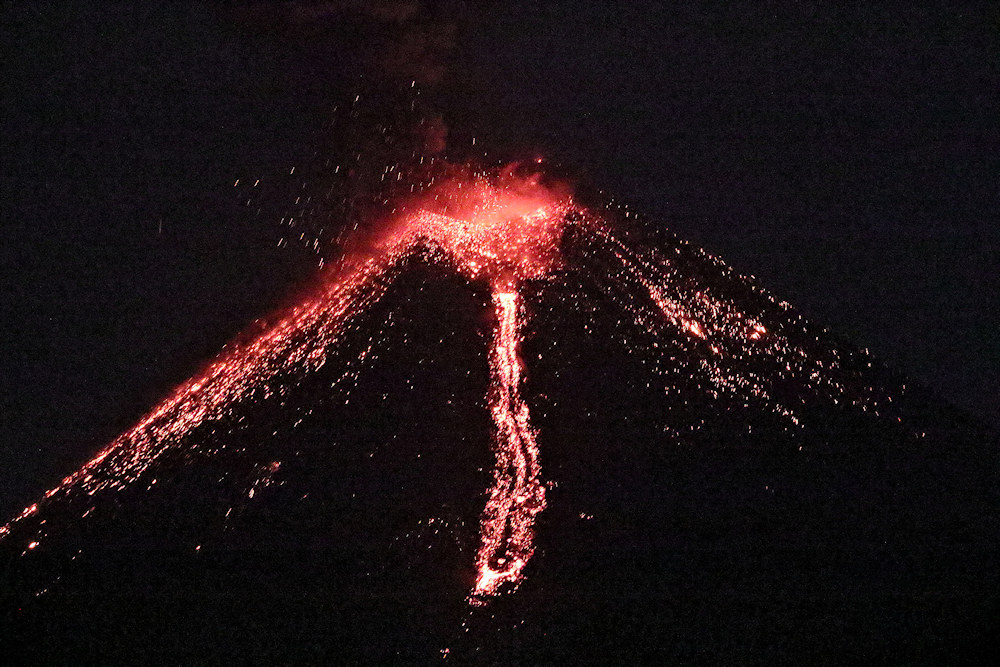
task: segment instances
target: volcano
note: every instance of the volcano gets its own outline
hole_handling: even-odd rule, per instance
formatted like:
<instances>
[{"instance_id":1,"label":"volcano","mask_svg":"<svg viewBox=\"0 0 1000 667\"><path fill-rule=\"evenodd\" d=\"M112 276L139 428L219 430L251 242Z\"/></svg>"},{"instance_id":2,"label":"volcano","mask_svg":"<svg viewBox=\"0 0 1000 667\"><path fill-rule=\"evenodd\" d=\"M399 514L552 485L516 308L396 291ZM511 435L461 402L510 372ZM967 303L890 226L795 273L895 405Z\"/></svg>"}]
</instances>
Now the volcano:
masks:
<instances>
[{"instance_id":1,"label":"volcano","mask_svg":"<svg viewBox=\"0 0 1000 667\"><path fill-rule=\"evenodd\" d=\"M658 661L762 663L800 659L930 662L978 657L987 650L997 617L997 443L988 432L810 321L720 260L674 237L621 220L607 209L582 205L537 174L512 170L445 179L410 200L323 276L309 297L273 321L259 323L86 464L1 528L3 653L33 662L361 661L564 662Z\"/></svg>"}]
</instances>

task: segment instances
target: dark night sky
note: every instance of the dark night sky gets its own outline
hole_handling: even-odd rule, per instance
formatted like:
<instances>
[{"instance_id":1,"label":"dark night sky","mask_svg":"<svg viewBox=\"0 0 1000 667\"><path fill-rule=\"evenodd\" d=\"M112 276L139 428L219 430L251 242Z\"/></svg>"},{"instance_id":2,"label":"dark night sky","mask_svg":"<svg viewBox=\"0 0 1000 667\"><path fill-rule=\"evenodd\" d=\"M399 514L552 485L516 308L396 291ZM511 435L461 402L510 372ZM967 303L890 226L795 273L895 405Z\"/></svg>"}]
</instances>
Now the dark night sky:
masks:
<instances>
[{"instance_id":1,"label":"dark night sky","mask_svg":"<svg viewBox=\"0 0 1000 667\"><path fill-rule=\"evenodd\" d=\"M511 155L542 153L631 207L713 252L813 318L957 404L995 423L1000 417L998 230L998 10L960 3L938 10L823 9L816 3L679 11L612 7L580 10L576 3L506 3L492 11L386 2L375 5L405 14L421 35L455 34L433 44L444 78L424 90L428 108L441 112L450 130L449 153L469 152L472 143ZM2 222L3 371L0 387L0 510L9 515L116 435L255 318L286 302L313 272L313 257L295 247L279 248L283 174L324 150L333 107L352 95L359 72L370 79L399 73L372 53L372 19L343 10L350 2L286 4L266 12L188 5L37 4L3 4ZM232 182L259 178L272 186L260 217L245 206Z\"/></svg>"}]
</instances>

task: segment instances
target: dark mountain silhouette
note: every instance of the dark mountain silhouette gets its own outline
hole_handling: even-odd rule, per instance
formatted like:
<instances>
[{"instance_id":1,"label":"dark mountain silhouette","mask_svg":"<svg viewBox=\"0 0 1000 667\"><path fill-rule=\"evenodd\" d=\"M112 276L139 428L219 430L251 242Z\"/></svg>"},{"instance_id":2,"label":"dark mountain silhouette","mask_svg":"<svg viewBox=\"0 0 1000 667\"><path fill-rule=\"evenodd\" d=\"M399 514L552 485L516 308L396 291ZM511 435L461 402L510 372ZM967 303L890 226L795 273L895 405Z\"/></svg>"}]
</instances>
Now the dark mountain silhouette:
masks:
<instances>
[{"instance_id":1,"label":"dark mountain silhouette","mask_svg":"<svg viewBox=\"0 0 1000 667\"><path fill-rule=\"evenodd\" d=\"M313 303L335 298L352 307L345 316L325 305L263 357L216 409L208 396L231 368L179 389L179 403L121 440L9 525L1 539L3 655L26 662L447 661L516 664L539 662L960 662L988 655L997 627L997 441L989 432L810 322L720 261L681 241L634 226L626 232L602 215L563 205L544 218L558 257L529 272L520 263L539 248L516 244L511 258L468 249L480 236L452 238L436 217L352 293L319 290ZM543 499L524 515L515 497L498 526L500 546L483 556L491 490L516 477L530 491L531 436L537 441ZM523 377L498 381L503 325L511 317ZM493 471L505 443L498 410L516 415L523 398L531 426L510 436L515 456ZM532 219L520 211L512 228L482 228L507 242ZM520 559L494 590L482 584L484 567L500 570ZM496 262L475 276L468 266L484 257ZM229 349L231 359L247 359L249 343ZM520 304L501 306L501 295L517 293Z\"/></svg>"}]
</instances>

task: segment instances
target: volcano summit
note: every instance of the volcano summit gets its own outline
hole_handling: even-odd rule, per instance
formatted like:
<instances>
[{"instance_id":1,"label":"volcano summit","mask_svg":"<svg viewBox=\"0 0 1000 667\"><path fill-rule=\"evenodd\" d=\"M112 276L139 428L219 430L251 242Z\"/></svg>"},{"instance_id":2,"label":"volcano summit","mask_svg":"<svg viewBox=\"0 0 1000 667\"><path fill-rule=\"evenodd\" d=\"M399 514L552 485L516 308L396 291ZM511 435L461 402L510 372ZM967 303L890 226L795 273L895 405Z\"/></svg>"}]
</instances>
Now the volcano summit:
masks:
<instances>
[{"instance_id":1,"label":"volcano summit","mask_svg":"<svg viewBox=\"0 0 1000 667\"><path fill-rule=\"evenodd\" d=\"M500 662L644 660L758 662L795 659L919 661L979 655L996 620L997 448L988 435L806 320L719 260L681 241L625 225L606 209L583 206L536 174L512 168L496 174L448 177L403 205L381 231L351 252L307 300L232 346L88 462L0 530L0 556L5 564L3 649L32 660L446 660Z\"/></svg>"}]
</instances>

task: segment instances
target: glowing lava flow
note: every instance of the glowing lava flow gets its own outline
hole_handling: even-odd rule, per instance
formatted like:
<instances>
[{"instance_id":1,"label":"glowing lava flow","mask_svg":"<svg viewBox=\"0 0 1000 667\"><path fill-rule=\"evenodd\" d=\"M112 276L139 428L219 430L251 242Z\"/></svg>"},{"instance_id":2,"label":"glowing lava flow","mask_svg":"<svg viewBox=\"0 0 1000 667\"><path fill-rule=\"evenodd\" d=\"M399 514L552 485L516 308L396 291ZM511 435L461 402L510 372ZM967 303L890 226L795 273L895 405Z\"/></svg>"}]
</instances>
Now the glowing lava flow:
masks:
<instances>
[{"instance_id":1,"label":"glowing lava flow","mask_svg":"<svg viewBox=\"0 0 1000 667\"><path fill-rule=\"evenodd\" d=\"M533 525L535 516L545 507L545 490L539 480L540 469L538 447L530 424L528 407L519 394L522 366L518 353L521 325L521 299L518 292L494 286L493 299L497 316L497 325L490 358L493 381L490 392L490 408L496 428L495 443L496 464L492 489L481 522L481 542L477 559L478 574L473 596L493 595L504 582L518 582L521 571L533 554Z\"/></svg>"}]
</instances>

